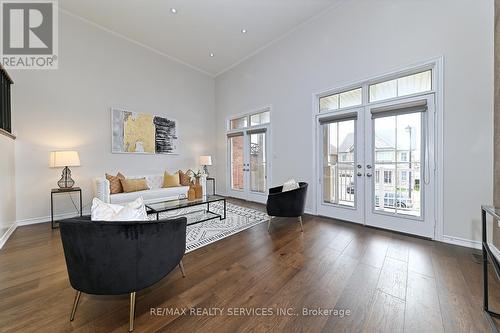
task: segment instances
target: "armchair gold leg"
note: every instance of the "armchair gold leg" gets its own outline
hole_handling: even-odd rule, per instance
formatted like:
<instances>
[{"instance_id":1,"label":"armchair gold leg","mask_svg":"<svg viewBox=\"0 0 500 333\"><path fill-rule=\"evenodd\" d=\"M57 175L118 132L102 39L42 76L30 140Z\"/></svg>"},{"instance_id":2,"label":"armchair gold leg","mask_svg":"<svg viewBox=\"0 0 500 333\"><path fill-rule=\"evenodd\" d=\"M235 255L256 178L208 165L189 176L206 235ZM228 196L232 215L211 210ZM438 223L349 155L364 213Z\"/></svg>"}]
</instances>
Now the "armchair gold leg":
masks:
<instances>
[{"instance_id":1,"label":"armchair gold leg","mask_svg":"<svg viewBox=\"0 0 500 333\"><path fill-rule=\"evenodd\" d=\"M72 310L70 318L70 321L73 321L74 319L77 308L81 294L81 292L80 291L76 291L76 293Z\"/></svg>"},{"instance_id":2,"label":"armchair gold leg","mask_svg":"<svg viewBox=\"0 0 500 333\"><path fill-rule=\"evenodd\" d=\"M300 224L301 230L302 233L303 231L302 217L300 215L298 218Z\"/></svg>"},{"instance_id":3,"label":"armchair gold leg","mask_svg":"<svg viewBox=\"0 0 500 333\"><path fill-rule=\"evenodd\" d=\"M130 306L129 325L129 332L132 332L134 329L134 324L135 308L135 304L136 292L132 292L134 293L130 293Z\"/></svg>"},{"instance_id":4,"label":"armchair gold leg","mask_svg":"<svg viewBox=\"0 0 500 333\"><path fill-rule=\"evenodd\" d=\"M185 279L186 274L185 276L185 272L182 260L181 260L179 264L179 267L181 271L183 279L184 277Z\"/></svg>"},{"instance_id":5,"label":"armchair gold leg","mask_svg":"<svg viewBox=\"0 0 500 333\"><path fill-rule=\"evenodd\" d=\"M270 216L268 222L268 232L270 232L271 221L273 218L274 217Z\"/></svg>"}]
</instances>

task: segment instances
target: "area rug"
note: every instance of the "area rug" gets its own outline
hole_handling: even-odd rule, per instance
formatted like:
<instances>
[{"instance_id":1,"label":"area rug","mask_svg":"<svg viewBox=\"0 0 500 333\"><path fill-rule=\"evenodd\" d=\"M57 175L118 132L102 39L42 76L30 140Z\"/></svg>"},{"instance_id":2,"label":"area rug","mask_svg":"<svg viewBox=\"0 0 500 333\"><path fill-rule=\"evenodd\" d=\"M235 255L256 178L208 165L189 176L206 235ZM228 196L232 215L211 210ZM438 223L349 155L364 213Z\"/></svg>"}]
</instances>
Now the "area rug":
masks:
<instances>
[{"instance_id":1,"label":"area rug","mask_svg":"<svg viewBox=\"0 0 500 333\"><path fill-rule=\"evenodd\" d=\"M231 203L226 203L226 220L215 219L187 226L186 249L186 253L190 252L207 245L230 236L264 222L268 221L269 217L266 213L256 210L239 206ZM187 216L189 220L203 219L205 212L198 206L189 208L181 209L169 212L160 213L160 219L176 217L177 216ZM210 211L223 215L223 203L220 202L210 203ZM149 215L150 220L156 219L156 215Z\"/></svg>"}]
</instances>

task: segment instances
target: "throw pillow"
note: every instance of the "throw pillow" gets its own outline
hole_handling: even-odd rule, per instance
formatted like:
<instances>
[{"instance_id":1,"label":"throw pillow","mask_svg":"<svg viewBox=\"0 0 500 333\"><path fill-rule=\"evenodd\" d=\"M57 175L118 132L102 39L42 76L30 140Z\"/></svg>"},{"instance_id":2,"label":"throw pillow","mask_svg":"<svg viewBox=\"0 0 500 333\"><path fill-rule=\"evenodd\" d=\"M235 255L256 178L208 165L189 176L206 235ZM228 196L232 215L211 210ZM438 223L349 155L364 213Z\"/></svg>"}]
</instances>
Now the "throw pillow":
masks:
<instances>
[{"instance_id":1,"label":"throw pillow","mask_svg":"<svg viewBox=\"0 0 500 333\"><path fill-rule=\"evenodd\" d=\"M115 176L107 174L105 175L106 179L110 182L110 194L114 194L121 193L123 192L123 188L121 183L120 181L121 179L125 179L125 176L119 172L117 172L119 173Z\"/></svg>"},{"instance_id":2,"label":"throw pillow","mask_svg":"<svg viewBox=\"0 0 500 333\"><path fill-rule=\"evenodd\" d=\"M180 184L182 186L190 186L191 184L190 180L190 176L189 176L188 172L184 172L181 170L178 171Z\"/></svg>"},{"instance_id":3,"label":"throw pillow","mask_svg":"<svg viewBox=\"0 0 500 333\"><path fill-rule=\"evenodd\" d=\"M182 186L180 184L180 178L179 173L176 173L172 175L165 171L164 176L163 188L174 187Z\"/></svg>"},{"instance_id":4,"label":"throw pillow","mask_svg":"<svg viewBox=\"0 0 500 333\"><path fill-rule=\"evenodd\" d=\"M126 193L134 192L138 191L147 190L149 189L147 183L146 178L141 178L137 179L122 179L120 180L123 188L123 191Z\"/></svg>"},{"instance_id":5,"label":"throw pillow","mask_svg":"<svg viewBox=\"0 0 500 333\"><path fill-rule=\"evenodd\" d=\"M291 180L286 181L283 186L282 192L293 190L299 188L299 184L293 179L289 179Z\"/></svg>"},{"instance_id":6,"label":"throw pillow","mask_svg":"<svg viewBox=\"0 0 500 333\"><path fill-rule=\"evenodd\" d=\"M109 204L104 202L97 198L94 198L92 202L91 213L91 221L146 221L148 220L145 206L143 198L139 196L135 201L128 203L124 205Z\"/></svg>"}]
</instances>

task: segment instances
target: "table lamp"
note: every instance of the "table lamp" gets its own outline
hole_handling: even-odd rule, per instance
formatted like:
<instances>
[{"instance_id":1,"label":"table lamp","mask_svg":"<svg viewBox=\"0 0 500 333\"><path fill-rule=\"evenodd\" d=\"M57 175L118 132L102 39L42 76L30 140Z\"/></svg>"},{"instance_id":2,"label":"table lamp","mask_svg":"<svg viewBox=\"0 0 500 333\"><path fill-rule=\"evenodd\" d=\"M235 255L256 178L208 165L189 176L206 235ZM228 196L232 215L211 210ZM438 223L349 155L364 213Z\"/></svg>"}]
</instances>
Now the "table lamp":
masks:
<instances>
[{"instance_id":1,"label":"table lamp","mask_svg":"<svg viewBox=\"0 0 500 333\"><path fill-rule=\"evenodd\" d=\"M58 182L58 186L62 189L67 189L72 188L75 183L71 176L71 172L69 168L75 166L80 166L80 160L78 152L74 151L54 151L50 153L50 161L49 166L52 168L58 168L63 167L62 176Z\"/></svg>"},{"instance_id":2,"label":"table lamp","mask_svg":"<svg viewBox=\"0 0 500 333\"><path fill-rule=\"evenodd\" d=\"M207 166L211 166L212 165L212 161L211 156L207 155L205 156L200 156L199 161L200 165L202 165L204 170L204 172L207 176L209 175L208 168Z\"/></svg>"}]
</instances>

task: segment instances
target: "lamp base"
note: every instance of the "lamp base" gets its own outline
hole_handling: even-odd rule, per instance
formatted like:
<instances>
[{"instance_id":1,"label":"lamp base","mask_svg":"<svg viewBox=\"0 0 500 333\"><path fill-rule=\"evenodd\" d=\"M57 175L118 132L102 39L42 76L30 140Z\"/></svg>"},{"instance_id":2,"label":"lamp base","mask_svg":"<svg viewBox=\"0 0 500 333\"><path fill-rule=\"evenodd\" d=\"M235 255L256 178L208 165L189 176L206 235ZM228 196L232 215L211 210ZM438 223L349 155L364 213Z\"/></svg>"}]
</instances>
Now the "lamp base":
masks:
<instances>
[{"instance_id":1,"label":"lamp base","mask_svg":"<svg viewBox=\"0 0 500 333\"><path fill-rule=\"evenodd\" d=\"M59 188L64 189L68 189L73 187L75 183L75 182L71 177L71 173L70 169L66 166L63 170L61 179L59 180L57 184L58 184Z\"/></svg>"},{"instance_id":2,"label":"lamp base","mask_svg":"<svg viewBox=\"0 0 500 333\"><path fill-rule=\"evenodd\" d=\"M204 172L207 176L209 176L208 168L207 165L205 165L203 166Z\"/></svg>"}]
</instances>

